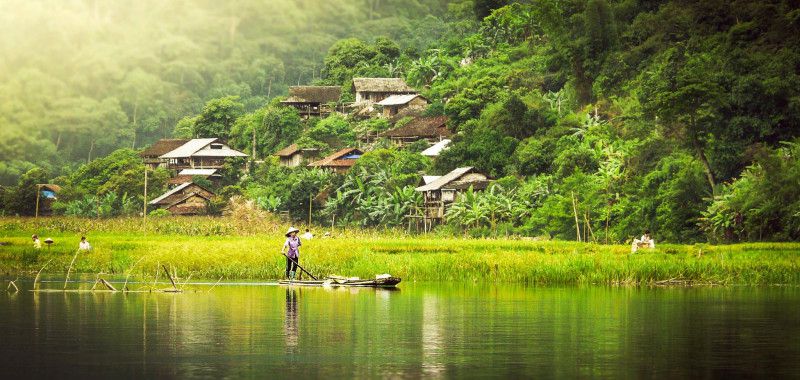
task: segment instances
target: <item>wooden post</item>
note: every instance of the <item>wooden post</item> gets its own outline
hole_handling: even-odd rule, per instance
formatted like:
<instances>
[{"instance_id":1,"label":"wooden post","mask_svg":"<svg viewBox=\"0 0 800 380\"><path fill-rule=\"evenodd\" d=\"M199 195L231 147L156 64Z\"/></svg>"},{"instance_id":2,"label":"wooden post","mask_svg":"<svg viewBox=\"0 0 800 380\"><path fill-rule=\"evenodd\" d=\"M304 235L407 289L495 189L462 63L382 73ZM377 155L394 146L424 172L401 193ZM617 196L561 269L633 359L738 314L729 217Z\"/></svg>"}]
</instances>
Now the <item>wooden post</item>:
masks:
<instances>
[{"instance_id":1,"label":"wooden post","mask_svg":"<svg viewBox=\"0 0 800 380\"><path fill-rule=\"evenodd\" d=\"M581 242L581 236L580 225L577 210L577 202L575 197L574 192L571 192L572 201L574 214L576 230L577 238L578 241Z\"/></svg>"},{"instance_id":2,"label":"wooden post","mask_svg":"<svg viewBox=\"0 0 800 380\"><path fill-rule=\"evenodd\" d=\"M41 190L41 184L37 184L36 186L37 190L36 205L35 216L35 220L38 220L39 209Z\"/></svg>"},{"instance_id":3,"label":"wooden post","mask_svg":"<svg viewBox=\"0 0 800 380\"><path fill-rule=\"evenodd\" d=\"M309 206L308 223L308 227L310 230L311 224L312 206L312 204L313 194L309 194Z\"/></svg>"},{"instance_id":4,"label":"wooden post","mask_svg":"<svg viewBox=\"0 0 800 380\"><path fill-rule=\"evenodd\" d=\"M148 173L147 164L145 164L144 178L144 182L143 203L143 221L147 222L146 221L147 213L147 197L148 177Z\"/></svg>"}]
</instances>

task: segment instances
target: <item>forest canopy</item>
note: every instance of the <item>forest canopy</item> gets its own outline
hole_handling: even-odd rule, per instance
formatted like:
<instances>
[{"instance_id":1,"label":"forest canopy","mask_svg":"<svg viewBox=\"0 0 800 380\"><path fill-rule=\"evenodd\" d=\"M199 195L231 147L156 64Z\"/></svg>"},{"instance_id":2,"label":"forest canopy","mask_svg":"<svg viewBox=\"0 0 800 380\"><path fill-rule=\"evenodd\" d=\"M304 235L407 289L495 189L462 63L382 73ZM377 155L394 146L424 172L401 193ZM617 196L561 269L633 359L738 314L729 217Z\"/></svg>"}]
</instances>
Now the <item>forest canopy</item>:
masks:
<instances>
[{"instance_id":1,"label":"forest canopy","mask_svg":"<svg viewBox=\"0 0 800 380\"><path fill-rule=\"evenodd\" d=\"M49 178L68 187L69 202L112 192L123 209L125 191L86 186L78 175L100 157L116 157L128 173L132 152L162 137L217 137L264 160L241 177L231 168L218 194L225 199L238 194L270 212L287 212L298 220L307 217L308 201L327 220L362 226L401 227L420 205L422 195L412 190L422 174L443 174L457 167L471 166L495 180L485 192L468 191L456 200L439 230L480 236L508 234L614 242L627 241L649 228L658 239L679 242L800 239L800 153L800 7L793 1L689 0L463 0L243 1L235 5L189 0L180 2L101 3L94 1L39 3L5 1L0 26L0 183L7 185L5 212L25 214L12 189L29 188L35 179ZM398 148L383 138L365 145L363 160L345 175L309 168L286 169L267 156L292 143L325 153L360 144L359 137L378 134L392 126L386 118L367 119L335 113L325 118L301 118L297 111L279 104L289 86L301 84L341 86L343 103L353 101L352 77L401 77L430 101L425 116L447 116L453 142L435 161L418 156L425 143Z\"/></svg>"}]
</instances>

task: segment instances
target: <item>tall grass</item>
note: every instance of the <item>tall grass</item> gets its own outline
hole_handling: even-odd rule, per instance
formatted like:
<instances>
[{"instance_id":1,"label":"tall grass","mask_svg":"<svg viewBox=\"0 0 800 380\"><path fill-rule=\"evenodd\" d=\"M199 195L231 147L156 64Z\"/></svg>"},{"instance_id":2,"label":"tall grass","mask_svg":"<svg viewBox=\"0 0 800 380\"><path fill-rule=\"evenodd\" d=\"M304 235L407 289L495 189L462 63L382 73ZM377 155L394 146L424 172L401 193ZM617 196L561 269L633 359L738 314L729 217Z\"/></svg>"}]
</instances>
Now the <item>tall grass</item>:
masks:
<instances>
[{"instance_id":1,"label":"tall grass","mask_svg":"<svg viewBox=\"0 0 800 380\"><path fill-rule=\"evenodd\" d=\"M773 243L720 246L702 245L661 245L655 250L631 254L628 246L602 245L557 241L540 242L519 240L461 239L403 235L401 231L355 230L335 230L332 238L317 237L305 242L301 250L301 264L313 273L321 276L335 274L369 278L380 273L390 273L407 281L490 281L535 284L643 284L664 282L677 283L750 284L800 284L800 243ZM92 252L79 254L73 271L88 273L126 273L140 260L132 270L132 278L152 278L160 262L174 266L183 278L191 274L193 279L276 279L283 275L285 260L279 253L283 241L281 225L249 227L250 231L236 230L230 234L209 232L238 227L226 226L225 219L213 218L166 219L143 229L131 219L95 222L90 231L79 219L59 218L37 225L26 219L0 220L0 240L11 244L0 247L0 272L11 277L23 272L34 273L49 260L53 260L45 271L53 275L65 275L81 234L86 233L94 248ZM30 243L30 235L33 231L57 241L52 247L34 251Z\"/></svg>"}]
</instances>

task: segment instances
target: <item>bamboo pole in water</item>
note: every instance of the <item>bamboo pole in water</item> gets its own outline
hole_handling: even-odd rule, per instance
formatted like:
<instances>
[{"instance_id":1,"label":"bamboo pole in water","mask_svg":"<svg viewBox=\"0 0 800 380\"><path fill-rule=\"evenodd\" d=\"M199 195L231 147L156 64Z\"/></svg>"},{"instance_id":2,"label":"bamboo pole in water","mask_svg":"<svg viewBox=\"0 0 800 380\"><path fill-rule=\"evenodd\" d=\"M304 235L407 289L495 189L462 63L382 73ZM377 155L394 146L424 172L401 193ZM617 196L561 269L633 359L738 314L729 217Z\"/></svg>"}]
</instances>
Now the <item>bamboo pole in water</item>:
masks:
<instances>
[{"instance_id":1,"label":"bamboo pole in water","mask_svg":"<svg viewBox=\"0 0 800 380\"><path fill-rule=\"evenodd\" d=\"M33 285L34 289L35 289L41 273L53 259L50 259L37 273L37 274L35 277Z\"/></svg>"},{"instance_id":2,"label":"bamboo pole in water","mask_svg":"<svg viewBox=\"0 0 800 380\"><path fill-rule=\"evenodd\" d=\"M171 274L166 266L167 265L162 265L163 268L173 286L174 290L178 290L178 288Z\"/></svg>"},{"instance_id":3,"label":"bamboo pole in water","mask_svg":"<svg viewBox=\"0 0 800 380\"><path fill-rule=\"evenodd\" d=\"M122 289L124 290L122 291L127 291L127 285L128 281L133 269L144 257L145 256L142 256L133 264L129 270L125 280L125 282Z\"/></svg>"},{"instance_id":4,"label":"bamboo pole in water","mask_svg":"<svg viewBox=\"0 0 800 380\"><path fill-rule=\"evenodd\" d=\"M66 276L64 285L63 289L66 290L67 283L71 272L72 267L77 257L77 256L80 252L80 250L77 250L71 262Z\"/></svg>"}]
</instances>

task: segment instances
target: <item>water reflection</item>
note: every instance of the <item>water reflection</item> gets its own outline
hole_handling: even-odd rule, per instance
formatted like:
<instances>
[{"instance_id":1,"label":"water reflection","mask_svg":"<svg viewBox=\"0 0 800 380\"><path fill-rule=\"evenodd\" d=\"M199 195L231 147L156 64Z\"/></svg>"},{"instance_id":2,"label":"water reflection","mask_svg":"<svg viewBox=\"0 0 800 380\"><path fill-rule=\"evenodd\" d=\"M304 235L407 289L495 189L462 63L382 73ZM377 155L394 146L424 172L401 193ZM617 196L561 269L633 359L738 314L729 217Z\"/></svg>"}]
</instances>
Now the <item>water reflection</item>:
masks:
<instances>
[{"instance_id":1,"label":"water reflection","mask_svg":"<svg viewBox=\"0 0 800 380\"><path fill-rule=\"evenodd\" d=\"M259 377L337 378L386 377L612 377L616 378L661 377L799 377L800 369L800 288L749 288L667 289L587 287L583 288L531 288L483 285L406 284L401 291L267 287L216 287L213 292L175 294L145 293L32 293L24 289L17 294L0 294L0 371L4 378L41 377L68 372L76 376L164 378L189 377L222 378Z\"/></svg>"},{"instance_id":2,"label":"water reflection","mask_svg":"<svg viewBox=\"0 0 800 380\"><path fill-rule=\"evenodd\" d=\"M286 287L285 294L285 311L284 330L285 342L287 349L293 348L297 347L299 340L298 315L297 303L298 299L298 290L292 287Z\"/></svg>"}]
</instances>

